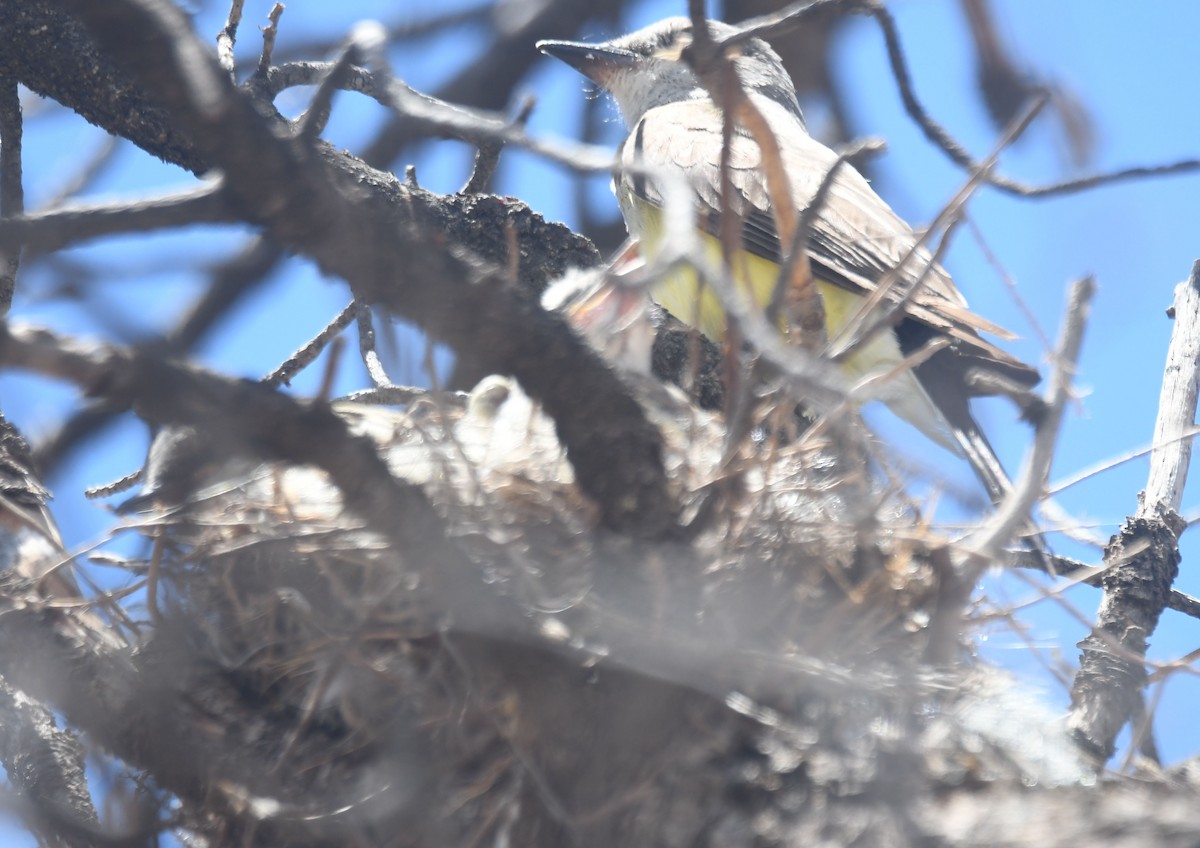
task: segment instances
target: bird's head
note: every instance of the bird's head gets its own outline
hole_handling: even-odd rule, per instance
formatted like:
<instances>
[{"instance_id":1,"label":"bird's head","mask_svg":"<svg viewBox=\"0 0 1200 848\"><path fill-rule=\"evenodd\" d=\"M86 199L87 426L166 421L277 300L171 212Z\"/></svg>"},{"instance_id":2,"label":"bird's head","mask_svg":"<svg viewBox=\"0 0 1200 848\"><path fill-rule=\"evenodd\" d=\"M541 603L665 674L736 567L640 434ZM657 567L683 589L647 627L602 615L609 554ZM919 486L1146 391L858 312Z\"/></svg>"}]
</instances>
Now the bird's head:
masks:
<instances>
[{"instance_id":1,"label":"bird's head","mask_svg":"<svg viewBox=\"0 0 1200 848\"><path fill-rule=\"evenodd\" d=\"M544 53L563 61L612 94L627 124L632 126L651 108L692 99L707 99L709 94L681 57L694 38L692 23L687 17L673 17L611 40L594 44L566 41L540 41L537 46ZM753 37L729 49L743 86L749 93L761 95L778 103L799 117L800 111L793 85L778 55L765 41ZM708 21L709 32L714 39L721 39L736 32L735 27L716 21Z\"/></svg>"}]
</instances>

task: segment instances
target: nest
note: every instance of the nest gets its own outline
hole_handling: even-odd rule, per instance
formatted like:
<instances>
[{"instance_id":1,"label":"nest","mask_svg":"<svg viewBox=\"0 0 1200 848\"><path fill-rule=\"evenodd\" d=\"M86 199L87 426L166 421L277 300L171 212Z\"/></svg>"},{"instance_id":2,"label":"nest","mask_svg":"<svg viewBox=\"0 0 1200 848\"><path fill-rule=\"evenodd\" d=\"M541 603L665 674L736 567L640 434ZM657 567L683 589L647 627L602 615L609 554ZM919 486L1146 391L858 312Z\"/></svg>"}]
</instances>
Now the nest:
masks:
<instances>
[{"instance_id":1,"label":"nest","mask_svg":"<svg viewBox=\"0 0 1200 848\"><path fill-rule=\"evenodd\" d=\"M395 475L422 488L471 567L461 574L396 549L342 507L342 494L314 468L220 463L187 501L142 513L135 526L153 540L154 630L140 663L169 670L185 720L205 729L215 749L243 752L243 777L211 786L231 816L184 823L219 844L485 845L715 845L851 843L857 834L873 834L868 844L903 844L921 829L921 806L948 782L1028 779L1030 767L960 717L963 670L931 624L962 609L945 609L944 569L908 505L877 490L862 469L819 440L779 435L792 426L790 408L763 405L744 445L732 450L719 417L697 409L678 392L647 380L635 388L665 439L665 462L691 535L654 544L607 532L576 485L551 423L512 381L489 377L470 395L423 395L402 411L347 403L335 407L355 431L374 439Z\"/></svg>"}]
</instances>

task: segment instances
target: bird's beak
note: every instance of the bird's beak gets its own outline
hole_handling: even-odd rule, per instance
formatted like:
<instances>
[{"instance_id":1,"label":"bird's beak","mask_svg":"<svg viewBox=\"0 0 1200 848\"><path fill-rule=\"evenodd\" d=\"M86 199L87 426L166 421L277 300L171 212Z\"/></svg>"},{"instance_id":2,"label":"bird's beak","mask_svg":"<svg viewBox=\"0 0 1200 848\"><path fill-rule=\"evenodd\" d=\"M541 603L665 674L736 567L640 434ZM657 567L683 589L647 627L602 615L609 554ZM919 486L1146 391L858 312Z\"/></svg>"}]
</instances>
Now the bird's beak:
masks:
<instances>
[{"instance_id":1,"label":"bird's beak","mask_svg":"<svg viewBox=\"0 0 1200 848\"><path fill-rule=\"evenodd\" d=\"M638 62L639 55L628 50L597 44L551 40L544 40L537 43L537 48L546 55L559 59L603 87L614 72L631 68Z\"/></svg>"}]
</instances>

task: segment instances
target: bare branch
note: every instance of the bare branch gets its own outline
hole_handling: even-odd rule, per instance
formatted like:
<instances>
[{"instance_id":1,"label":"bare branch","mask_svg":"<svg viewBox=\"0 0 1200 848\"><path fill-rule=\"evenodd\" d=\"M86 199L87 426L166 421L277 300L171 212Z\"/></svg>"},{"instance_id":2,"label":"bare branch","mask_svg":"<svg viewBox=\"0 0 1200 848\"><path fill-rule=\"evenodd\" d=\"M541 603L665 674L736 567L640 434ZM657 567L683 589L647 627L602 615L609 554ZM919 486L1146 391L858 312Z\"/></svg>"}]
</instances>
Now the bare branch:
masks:
<instances>
[{"instance_id":1,"label":"bare branch","mask_svg":"<svg viewBox=\"0 0 1200 848\"><path fill-rule=\"evenodd\" d=\"M229 223L238 220L225 202L220 181L212 180L194 189L150 199L116 203L69 206L0 221L0 245L6 250L23 243L31 253L47 253L85 241L105 236L137 232L148 232L204 223Z\"/></svg>"},{"instance_id":2,"label":"bare branch","mask_svg":"<svg viewBox=\"0 0 1200 848\"><path fill-rule=\"evenodd\" d=\"M1189 469L1193 439L1183 437L1195 427L1197 396L1200 385L1200 259L1192 267L1190 279L1176 288L1174 303L1169 313L1175 322L1168 353L1153 440L1155 446L1150 459L1150 473L1145 491L1140 499L1137 517L1148 519L1178 512Z\"/></svg>"},{"instance_id":3,"label":"bare branch","mask_svg":"<svg viewBox=\"0 0 1200 848\"><path fill-rule=\"evenodd\" d=\"M60 844L60 840L48 838L52 834L58 835L67 847L89 848L95 844L92 840L61 826L65 821L96 829L98 818L88 791L84 770L84 758L78 739L71 733L57 727L52 710L12 687L0 677L0 761L25 804L21 811L34 829L42 834L47 844Z\"/></svg>"},{"instance_id":4,"label":"bare branch","mask_svg":"<svg viewBox=\"0 0 1200 848\"><path fill-rule=\"evenodd\" d=\"M357 317L357 303L351 302L315 337L262 380L265 385L275 387L282 385L289 385L291 378L316 359L328 344L335 337Z\"/></svg>"},{"instance_id":5,"label":"bare branch","mask_svg":"<svg viewBox=\"0 0 1200 848\"><path fill-rule=\"evenodd\" d=\"M234 53L237 32L242 16L244 0L232 0L228 16L225 25L217 35L217 47L218 61L221 66L229 75L231 81L236 81L236 69Z\"/></svg>"},{"instance_id":6,"label":"bare branch","mask_svg":"<svg viewBox=\"0 0 1200 848\"><path fill-rule=\"evenodd\" d=\"M1066 578L1087 572L1093 572L1091 576L1084 577L1083 583L1099 588L1103 587L1104 568L1098 568L1088 563L1057 554L1028 550L1006 550L1005 555L1005 563L1010 566L1048 573L1047 564L1053 567L1053 576ZM1200 620L1200 600L1176 589L1171 589L1166 602L1166 607L1193 618Z\"/></svg>"},{"instance_id":7,"label":"bare branch","mask_svg":"<svg viewBox=\"0 0 1200 848\"><path fill-rule=\"evenodd\" d=\"M458 139L484 149L513 144L572 170L586 172L610 169L613 163L612 152L605 148L557 139L551 142L526 134L522 116L531 105L523 104L512 121L497 113L478 110L450 103L413 89L394 77L384 57L369 45L382 43L383 38L369 39L370 29L360 26L356 44L365 53L370 69L348 65L330 86L368 96L397 113L403 121L422 133ZM336 63L299 61L271 68L247 82L246 87L257 96L270 101L281 91L291 87L319 84L329 79Z\"/></svg>"},{"instance_id":8,"label":"bare branch","mask_svg":"<svg viewBox=\"0 0 1200 848\"><path fill-rule=\"evenodd\" d=\"M552 143L528 135L522 127L497 115L450 104L414 90L393 76L376 40L376 49L370 49L364 44L363 49L375 77L375 97L407 120L427 131L447 135L478 146L497 143L518 146L572 170L587 172L610 169L613 165L612 151L594 146L556 140Z\"/></svg>"},{"instance_id":9,"label":"bare branch","mask_svg":"<svg viewBox=\"0 0 1200 848\"><path fill-rule=\"evenodd\" d=\"M872 2L868 4L870 14L879 25L883 34L890 63L906 110L922 129L928 139L945 152L953 162L968 170L973 170L976 166L970 154L942 127L932 119L916 97L894 18L882 3ZM1131 179L1200 171L1200 159L1187 159L1165 165L1130 168L1040 187L1027 185L996 174L989 176L988 183L998 189L1014 195L1026 197L1047 197L1071 193Z\"/></svg>"},{"instance_id":10,"label":"bare branch","mask_svg":"<svg viewBox=\"0 0 1200 848\"><path fill-rule=\"evenodd\" d=\"M356 302L353 306L354 318L358 328L360 354L369 376L375 388L382 388L395 385L384 369L376 348L376 340L371 309L368 305Z\"/></svg>"},{"instance_id":11,"label":"bare branch","mask_svg":"<svg viewBox=\"0 0 1200 848\"><path fill-rule=\"evenodd\" d=\"M0 220L16 217L24 213L24 197L22 175L22 144L23 124L16 77L0 76ZM20 266L22 247L18 241L4 246L0 251L0 319L7 314L11 307L16 285L16 277Z\"/></svg>"},{"instance_id":12,"label":"bare branch","mask_svg":"<svg viewBox=\"0 0 1200 848\"><path fill-rule=\"evenodd\" d=\"M278 30L278 23L285 8L284 4L276 2L268 14L268 24L261 29L263 41L262 49L256 73L264 74L270 66Z\"/></svg>"},{"instance_id":13,"label":"bare branch","mask_svg":"<svg viewBox=\"0 0 1200 848\"><path fill-rule=\"evenodd\" d=\"M1067 310L1046 394L1046 410L1038 424L1033 446L1026 458L1012 490L989 520L966 540L961 548L964 559L971 564L967 573L978 575L1024 522L1028 522L1030 512L1045 488L1065 408L1071 397L1071 386L1096 285L1090 277L1073 284L1068 295Z\"/></svg>"},{"instance_id":14,"label":"bare branch","mask_svg":"<svg viewBox=\"0 0 1200 848\"><path fill-rule=\"evenodd\" d=\"M164 338L149 341L143 347L160 355L183 356L207 338L219 325L220 319L263 285L283 254L282 248L264 236L254 239L241 251L212 270L210 283ZM35 458L39 467L47 471L55 468L90 437L111 423L123 411L104 401L96 401L86 405L56 430L41 440L35 450Z\"/></svg>"},{"instance_id":15,"label":"bare branch","mask_svg":"<svg viewBox=\"0 0 1200 848\"><path fill-rule=\"evenodd\" d=\"M352 74L358 53L357 45L352 41L345 48L337 60L321 78L316 92L309 107L299 120L298 137L303 141L310 143L314 142L326 126L331 113L334 92L344 87Z\"/></svg>"},{"instance_id":16,"label":"bare branch","mask_svg":"<svg viewBox=\"0 0 1200 848\"><path fill-rule=\"evenodd\" d=\"M499 26L499 18L492 19L494 38L486 51L434 92L443 101L498 112L509 107L513 92L528 79L528 72L541 55L528 47L543 38L561 37L564 33L576 31L585 22L615 16L622 9L624 0L592 0L588 3L556 2L521 4L522 15L505 16L505 24ZM424 131L421 126L403 118L391 123L363 153L363 159L377 167L390 167L400 149L419 138ZM485 7L489 15L495 15L497 7Z\"/></svg>"},{"instance_id":17,"label":"bare branch","mask_svg":"<svg viewBox=\"0 0 1200 848\"><path fill-rule=\"evenodd\" d=\"M5 28L5 49L0 54L0 74L9 74L36 93L53 99L110 133L133 140L153 155L198 174L209 169L162 104L150 98L141 86L133 85L128 76L114 69L112 63L100 51L79 20L62 12L57 6L42 0L0 0L0 16ZM78 81L88 81L89 85L79 85Z\"/></svg>"},{"instance_id":18,"label":"bare branch","mask_svg":"<svg viewBox=\"0 0 1200 848\"><path fill-rule=\"evenodd\" d=\"M483 144L478 147L474 165L470 178L461 191L464 194L479 194L488 191L493 176L497 167L503 143L498 140L487 144ZM513 127L523 129L536 104L534 97L526 97L519 106L512 122Z\"/></svg>"},{"instance_id":19,"label":"bare branch","mask_svg":"<svg viewBox=\"0 0 1200 848\"><path fill-rule=\"evenodd\" d=\"M1142 691L1146 682L1144 659L1147 643L1171 597L1171 587L1178 574L1179 556L1178 537L1186 526L1177 512L1190 460L1190 439L1178 438L1194 425L1200 372L1200 262L1194 263L1189 281L1177 286L1173 311L1176 323L1168 352L1147 487L1139 496L1139 508L1111 541L1105 553L1106 570L1101 581L1105 591L1092 633L1083 641L1080 668L1072 688L1072 711L1068 722L1077 739L1102 762L1112 756L1118 731L1141 709Z\"/></svg>"}]
</instances>

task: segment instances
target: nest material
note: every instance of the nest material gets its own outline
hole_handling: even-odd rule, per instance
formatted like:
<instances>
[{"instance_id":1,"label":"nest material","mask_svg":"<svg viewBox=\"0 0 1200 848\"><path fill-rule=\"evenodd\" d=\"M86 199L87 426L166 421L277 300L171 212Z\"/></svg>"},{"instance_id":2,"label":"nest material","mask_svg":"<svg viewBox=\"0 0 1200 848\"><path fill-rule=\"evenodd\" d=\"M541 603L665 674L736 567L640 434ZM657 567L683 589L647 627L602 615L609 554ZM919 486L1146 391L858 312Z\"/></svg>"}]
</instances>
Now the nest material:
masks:
<instances>
[{"instance_id":1,"label":"nest material","mask_svg":"<svg viewBox=\"0 0 1200 848\"><path fill-rule=\"evenodd\" d=\"M513 382L489 377L469 397L429 395L402 412L351 404L337 407L353 428L377 441L395 475L422 487L476 571L457 580L392 548L342 509L340 493L316 470L265 465L217 478L185 503L142 517L141 528L157 538L161 620L142 661L170 664L189 719L210 722L214 744L251 750L263 769L217 786L231 817L190 823L197 831L220 839L379 845L808 845L872 835L864 844L903 844L925 827L918 818L939 780L1022 779L1029 772L944 709L958 676L924 662L930 649L927 622L937 611L938 573L907 510L873 491L864 473L849 473L825 445L774 437L786 416L765 412L747 446L729 452L723 422L655 382L638 383L639 396L664 436L666 465L684 514L698 522L692 541L650 544L606 533L577 489L551 423ZM940 727L936 759L922 753L922 735ZM971 738L970 759L955 747Z\"/></svg>"}]
</instances>

